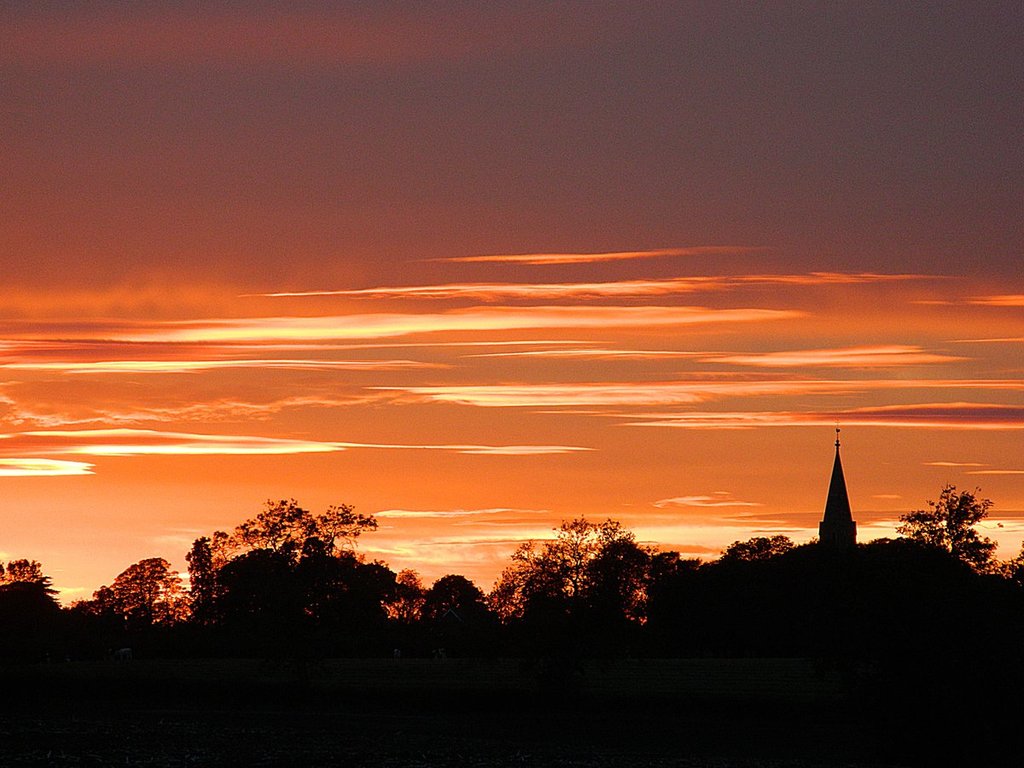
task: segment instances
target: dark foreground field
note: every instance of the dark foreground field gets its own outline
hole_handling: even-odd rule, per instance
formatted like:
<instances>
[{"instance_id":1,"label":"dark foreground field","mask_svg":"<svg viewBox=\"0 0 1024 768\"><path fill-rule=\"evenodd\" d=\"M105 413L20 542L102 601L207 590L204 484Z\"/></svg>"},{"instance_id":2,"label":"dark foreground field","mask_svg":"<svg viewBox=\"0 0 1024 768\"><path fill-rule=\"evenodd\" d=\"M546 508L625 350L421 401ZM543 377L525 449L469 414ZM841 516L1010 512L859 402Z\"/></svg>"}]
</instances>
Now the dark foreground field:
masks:
<instances>
[{"instance_id":1,"label":"dark foreground field","mask_svg":"<svg viewBox=\"0 0 1024 768\"><path fill-rule=\"evenodd\" d=\"M918 719L904 711L911 698L892 691L878 697L863 681L872 671L838 668L802 660L663 660L569 663L544 662L387 659L274 664L255 661L151 661L49 664L2 669L4 693L0 711L0 765L99 766L526 766L886 766L936 764L983 765L1003 762L981 750L962 751L947 733L913 734Z\"/></svg>"}]
</instances>

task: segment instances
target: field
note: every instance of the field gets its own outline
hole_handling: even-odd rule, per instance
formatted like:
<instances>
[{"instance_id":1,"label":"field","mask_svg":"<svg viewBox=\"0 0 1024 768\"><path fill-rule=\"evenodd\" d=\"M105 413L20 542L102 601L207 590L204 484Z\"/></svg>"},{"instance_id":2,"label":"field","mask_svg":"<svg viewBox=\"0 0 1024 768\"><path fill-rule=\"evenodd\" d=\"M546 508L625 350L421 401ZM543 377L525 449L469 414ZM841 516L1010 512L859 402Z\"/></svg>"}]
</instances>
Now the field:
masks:
<instances>
[{"instance_id":1,"label":"field","mask_svg":"<svg viewBox=\"0 0 1024 768\"><path fill-rule=\"evenodd\" d=\"M848 673L802 660L639 660L575 664L550 662L386 659L382 660L335 660L305 664L250 661L152 661L47 664L2 669L4 694L0 719L0 764L70 766L320 766L626 766L878 766L899 764L877 724L850 715L857 705Z\"/></svg>"}]
</instances>

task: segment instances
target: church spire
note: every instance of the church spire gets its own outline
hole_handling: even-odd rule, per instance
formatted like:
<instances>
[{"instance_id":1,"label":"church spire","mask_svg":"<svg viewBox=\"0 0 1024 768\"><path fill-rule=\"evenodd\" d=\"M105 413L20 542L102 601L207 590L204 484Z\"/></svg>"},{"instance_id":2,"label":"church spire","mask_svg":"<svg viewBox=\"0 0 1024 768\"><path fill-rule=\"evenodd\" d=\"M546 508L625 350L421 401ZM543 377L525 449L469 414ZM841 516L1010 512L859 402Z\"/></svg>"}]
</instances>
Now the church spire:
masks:
<instances>
[{"instance_id":1,"label":"church spire","mask_svg":"<svg viewBox=\"0 0 1024 768\"><path fill-rule=\"evenodd\" d=\"M851 547L856 544L856 524L852 517L840 455L840 428L836 426L835 457L823 518L819 526L819 540L824 545L835 547Z\"/></svg>"}]
</instances>

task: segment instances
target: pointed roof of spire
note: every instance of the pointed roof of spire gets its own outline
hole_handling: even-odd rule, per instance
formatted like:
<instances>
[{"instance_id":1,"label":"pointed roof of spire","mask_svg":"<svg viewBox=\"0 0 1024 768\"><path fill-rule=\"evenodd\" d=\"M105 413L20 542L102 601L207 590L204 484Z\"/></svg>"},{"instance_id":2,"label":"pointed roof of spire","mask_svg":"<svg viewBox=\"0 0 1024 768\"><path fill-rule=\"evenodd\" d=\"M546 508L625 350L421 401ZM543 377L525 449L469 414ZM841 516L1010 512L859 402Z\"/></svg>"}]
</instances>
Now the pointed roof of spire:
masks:
<instances>
[{"instance_id":1,"label":"pointed roof of spire","mask_svg":"<svg viewBox=\"0 0 1024 768\"><path fill-rule=\"evenodd\" d=\"M839 438L840 428L836 426L835 458L823 518L823 522L848 522L853 520L840 456L840 442Z\"/></svg>"}]
</instances>

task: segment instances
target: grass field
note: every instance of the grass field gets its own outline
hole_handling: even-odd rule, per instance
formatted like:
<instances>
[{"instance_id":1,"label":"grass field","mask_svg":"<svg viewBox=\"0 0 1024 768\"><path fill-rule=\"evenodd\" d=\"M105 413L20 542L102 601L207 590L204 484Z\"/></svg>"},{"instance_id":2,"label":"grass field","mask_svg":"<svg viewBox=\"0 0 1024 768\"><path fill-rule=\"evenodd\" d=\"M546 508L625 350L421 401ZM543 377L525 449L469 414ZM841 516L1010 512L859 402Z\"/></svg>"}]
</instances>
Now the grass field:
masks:
<instances>
[{"instance_id":1,"label":"grass field","mask_svg":"<svg viewBox=\"0 0 1024 768\"><path fill-rule=\"evenodd\" d=\"M849 682L837 671L803 660L657 660L591 661L580 665L501 660L328 660L304 664L233 660L101 662L36 665L2 669L4 695L0 720L0 765L111 766L345 765L350 766L671 766L876 766L904 764L887 749L886 737L853 718Z\"/></svg>"}]
</instances>

